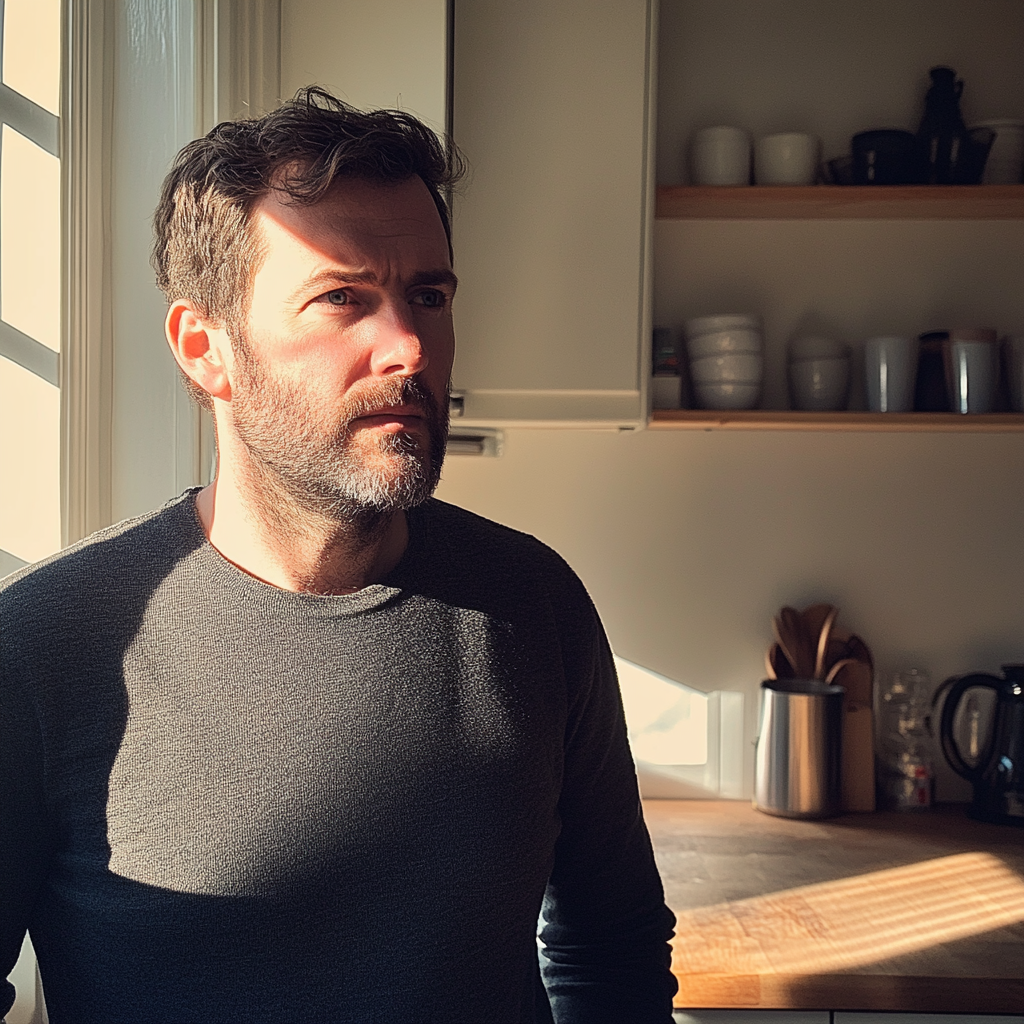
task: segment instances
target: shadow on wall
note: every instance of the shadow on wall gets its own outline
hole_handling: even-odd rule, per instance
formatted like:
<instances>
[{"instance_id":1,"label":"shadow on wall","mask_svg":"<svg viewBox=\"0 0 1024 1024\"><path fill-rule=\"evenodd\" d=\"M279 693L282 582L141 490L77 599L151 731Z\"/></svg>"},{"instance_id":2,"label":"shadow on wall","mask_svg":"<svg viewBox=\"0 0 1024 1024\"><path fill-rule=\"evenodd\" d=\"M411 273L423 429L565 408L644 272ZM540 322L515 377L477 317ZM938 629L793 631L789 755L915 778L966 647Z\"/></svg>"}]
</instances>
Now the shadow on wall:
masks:
<instances>
[{"instance_id":1,"label":"shadow on wall","mask_svg":"<svg viewBox=\"0 0 1024 1024\"><path fill-rule=\"evenodd\" d=\"M742 798L744 714L744 695L738 692L724 691L702 692L616 656L615 660L621 688L629 736L643 796L669 798Z\"/></svg>"}]
</instances>

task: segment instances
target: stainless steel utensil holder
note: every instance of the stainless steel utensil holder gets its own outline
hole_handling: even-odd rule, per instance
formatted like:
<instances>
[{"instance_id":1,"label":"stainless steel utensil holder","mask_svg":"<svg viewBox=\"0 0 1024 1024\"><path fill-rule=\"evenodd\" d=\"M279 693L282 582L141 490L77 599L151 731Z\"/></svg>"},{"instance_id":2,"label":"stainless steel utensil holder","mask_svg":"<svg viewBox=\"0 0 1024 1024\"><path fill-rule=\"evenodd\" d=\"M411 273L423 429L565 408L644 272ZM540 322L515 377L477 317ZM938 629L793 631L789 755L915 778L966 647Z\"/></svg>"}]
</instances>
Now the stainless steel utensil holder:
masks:
<instances>
[{"instance_id":1,"label":"stainless steel utensil holder","mask_svg":"<svg viewBox=\"0 0 1024 1024\"><path fill-rule=\"evenodd\" d=\"M795 818L820 818L838 815L841 810L841 749L844 688L817 680L767 680L762 683L762 700L759 735L756 743L754 807L772 815Z\"/></svg>"}]
</instances>

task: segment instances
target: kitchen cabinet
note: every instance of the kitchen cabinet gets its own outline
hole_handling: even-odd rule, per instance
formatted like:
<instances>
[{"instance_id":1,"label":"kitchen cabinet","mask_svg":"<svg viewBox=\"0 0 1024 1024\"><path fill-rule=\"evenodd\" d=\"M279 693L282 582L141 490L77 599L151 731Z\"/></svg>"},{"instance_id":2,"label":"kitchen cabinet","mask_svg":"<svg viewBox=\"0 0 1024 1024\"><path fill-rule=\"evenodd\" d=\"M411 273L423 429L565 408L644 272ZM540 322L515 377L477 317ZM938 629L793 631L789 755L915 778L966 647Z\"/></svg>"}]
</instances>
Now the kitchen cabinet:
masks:
<instances>
[{"instance_id":1,"label":"kitchen cabinet","mask_svg":"<svg viewBox=\"0 0 1024 1024\"><path fill-rule=\"evenodd\" d=\"M452 382L463 397L463 423L637 425L645 419L650 327L649 232L653 202L651 117L656 5L650 0L557 0L525 0L511 5L484 0L455 0L452 131L470 166L469 180L455 199L454 239L460 287L456 308L458 349Z\"/></svg>"},{"instance_id":2,"label":"kitchen cabinet","mask_svg":"<svg viewBox=\"0 0 1024 1024\"><path fill-rule=\"evenodd\" d=\"M925 189L785 188L698 189L685 185L682 164L686 136L703 123L736 123L756 134L796 128L821 135L827 158L845 150L852 132L885 123L915 126L928 66L950 62L967 80L964 106L967 119L1024 115L1024 76L1016 56L1024 45L1024 22L1019 4L997 0L980 9L961 0L914 0L896 7L881 0L863 0L838 12L807 0L765 6L754 0L670 0L594 5L578 0L497 5L480 0L455 0L452 127L472 171L455 209L457 268L463 283L456 314L459 345L453 384L463 395L463 423L639 425L648 421L649 326L652 319L678 327L688 316L739 308L763 313L768 337L765 409L753 414L654 414L649 425L661 429L1021 431L1024 417L813 415L787 411L784 344L795 333L835 333L856 345L873 333L911 333L961 323L993 323L1005 332L1024 330L1024 304L1016 283L1024 269L1024 186ZM851 409L865 404L855 385Z\"/></svg>"}]
</instances>

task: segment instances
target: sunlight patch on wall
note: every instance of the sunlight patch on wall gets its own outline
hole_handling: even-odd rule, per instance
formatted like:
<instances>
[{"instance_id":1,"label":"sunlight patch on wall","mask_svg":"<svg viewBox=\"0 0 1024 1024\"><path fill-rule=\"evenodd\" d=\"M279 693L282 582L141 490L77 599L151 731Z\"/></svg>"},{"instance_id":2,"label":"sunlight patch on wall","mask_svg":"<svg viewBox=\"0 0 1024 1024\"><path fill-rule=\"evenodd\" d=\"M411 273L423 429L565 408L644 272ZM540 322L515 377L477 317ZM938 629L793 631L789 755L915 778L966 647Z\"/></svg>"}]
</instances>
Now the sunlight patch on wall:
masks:
<instances>
[{"instance_id":1,"label":"sunlight patch on wall","mask_svg":"<svg viewBox=\"0 0 1024 1024\"><path fill-rule=\"evenodd\" d=\"M61 297L60 278L60 161L9 126L4 124L0 141L0 307L0 314L4 321L54 351L59 350Z\"/></svg>"},{"instance_id":2,"label":"sunlight patch on wall","mask_svg":"<svg viewBox=\"0 0 1024 1024\"><path fill-rule=\"evenodd\" d=\"M0 445L0 548L27 562L37 561L60 548L60 494L59 393L58 389L10 360L0 356L0 437L5 442Z\"/></svg>"},{"instance_id":3,"label":"sunlight patch on wall","mask_svg":"<svg viewBox=\"0 0 1024 1024\"><path fill-rule=\"evenodd\" d=\"M744 749L744 698L742 692L719 690L707 692L691 687L616 656L615 661L620 683L630 743L637 769L641 793L646 798L712 798L743 799L750 795L752 777L748 779Z\"/></svg>"},{"instance_id":4,"label":"sunlight patch on wall","mask_svg":"<svg viewBox=\"0 0 1024 1024\"><path fill-rule=\"evenodd\" d=\"M620 658L615 659L619 677L631 747L636 758L654 765L704 765L708 759L708 696L702 693Z\"/></svg>"},{"instance_id":5,"label":"sunlight patch on wall","mask_svg":"<svg viewBox=\"0 0 1024 1024\"><path fill-rule=\"evenodd\" d=\"M3 51L3 83L55 115L59 115L60 61L60 0L4 0Z\"/></svg>"},{"instance_id":6,"label":"sunlight patch on wall","mask_svg":"<svg viewBox=\"0 0 1024 1024\"><path fill-rule=\"evenodd\" d=\"M844 971L1024 922L1024 881L994 855L978 852L960 854L680 913L673 945L673 968L679 976L717 974L727 968L731 974L814 975Z\"/></svg>"}]
</instances>

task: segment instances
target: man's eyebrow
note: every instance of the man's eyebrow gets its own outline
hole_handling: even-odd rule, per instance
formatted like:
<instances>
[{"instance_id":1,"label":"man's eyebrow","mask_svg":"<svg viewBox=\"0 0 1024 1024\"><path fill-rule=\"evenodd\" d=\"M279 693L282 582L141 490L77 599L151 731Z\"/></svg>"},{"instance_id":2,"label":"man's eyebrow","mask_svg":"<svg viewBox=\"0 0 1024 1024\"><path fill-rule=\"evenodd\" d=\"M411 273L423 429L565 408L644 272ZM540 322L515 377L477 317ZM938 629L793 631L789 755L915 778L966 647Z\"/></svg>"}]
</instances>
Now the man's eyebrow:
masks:
<instances>
[{"instance_id":1,"label":"man's eyebrow","mask_svg":"<svg viewBox=\"0 0 1024 1024\"><path fill-rule=\"evenodd\" d=\"M411 287L437 285L446 285L454 292L458 285L458 279L454 272L447 268L423 271L413 274L407 285Z\"/></svg>"},{"instance_id":2,"label":"man's eyebrow","mask_svg":"<svg viewBox=\"0 0 1024 1024\"><path fill-rule=\"evenodd\" d=\"M366 284L375 285L381 283L378 275L372 270L360 271L336 269L324 269L308 277L290 298L294 302L300 301L311 292L319 288L341 287L352 284ZM447 268L441 268L434 270L418 271L407 282L407 287L436 286L449 286L454 294L458 284L458 280L454 272Z\"/></svg>"}]
</instances>

